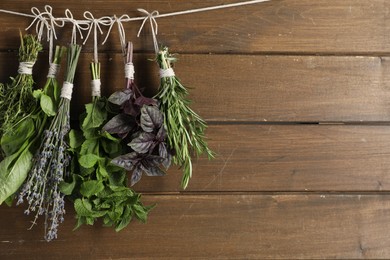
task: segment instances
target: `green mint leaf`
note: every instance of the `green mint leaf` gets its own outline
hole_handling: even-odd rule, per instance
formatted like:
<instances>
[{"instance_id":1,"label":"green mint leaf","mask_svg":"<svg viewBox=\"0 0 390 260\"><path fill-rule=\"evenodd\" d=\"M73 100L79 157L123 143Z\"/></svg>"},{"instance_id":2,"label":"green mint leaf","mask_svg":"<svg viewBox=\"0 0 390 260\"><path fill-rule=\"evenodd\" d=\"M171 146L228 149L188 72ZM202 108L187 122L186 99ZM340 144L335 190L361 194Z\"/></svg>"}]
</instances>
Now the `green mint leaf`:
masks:
<instances>
[{"instance_id":1,"label":"green mint leaf","mask_svg":"<svg viewBox=\"0 0 390 260\"><path fill-rule=\"evenodd\" d=\"M82 144L84 140L82 133L79 131L72 129L69 133L69 144L70 148L75 149L79 148Z\"/></svg>"},{"instance_id":2,"label":"green mint leaf","mask_svg":"<svg viewBox=\"0 0 390 260\"><path fill-rule=\"evenodd\" d=\"M104 186L102 182L101 181L93 180L89 180L91 181L86 181L81 184L80 191L81 194L86 197L90 197L99 193L104 190Z\"/></svg>"},{"instance_id":3,"label":"green mint leaf","mask_svg":"<svg viewBox=\"0 0 390 260\"><path fill-rule=\"evenodd\" d=\"M100 157L94 154L85 154L87 155L82 155L78 160L80 165L85 168L91 168L95 166L100 158Z\"/></svg>"}]
</instances>

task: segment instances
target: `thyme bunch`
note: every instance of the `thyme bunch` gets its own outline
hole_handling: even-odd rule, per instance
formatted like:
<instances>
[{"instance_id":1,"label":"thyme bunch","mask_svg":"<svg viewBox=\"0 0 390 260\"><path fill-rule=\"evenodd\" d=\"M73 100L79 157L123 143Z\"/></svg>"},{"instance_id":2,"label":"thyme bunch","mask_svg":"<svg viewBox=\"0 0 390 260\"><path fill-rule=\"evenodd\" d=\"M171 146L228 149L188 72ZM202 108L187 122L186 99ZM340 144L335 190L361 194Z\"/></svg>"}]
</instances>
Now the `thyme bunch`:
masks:
<instances>
[{"instance_id":1,"label":"thyme bunch","mask_svg":"<svg viewBox=\"0 0 390 260\"><path fill-rule=\"evenodd\" d=\"M34 81L32 75L19 70L18 75L14 78L11 77L11 82L1 88L0 115L0 134L12 130L19 121L27 116L29 116L36 106L36 101L33 96L33 89ZM19 63L28 63L31 70L36 61L39 53L42 49L42 45L38 40L36 36L28 34L24 36L20 33L21 44L19 50Z\"/></svg>"},{"instance_id":2,"label":"thyme bunch","mask_svg":"<svg viewBox=\"0 0 390 260\"><path fill-rule=\"evenodd\" d=\"M173 162L183 168L183 175L181 185L185 190L192 175L192 158L194 154L199 155L204 153L208 155L209 159L214 158L214 153L208 147L205 137L204 132L207 126L206 122L196 113L189 107L191 102L188 98L188 91L176 76L172 75L162 76L159 91L156 96L160 103L160 110L164 112L164 123L168 137L168 146L175 151L173 158ZM158 52L156 60L161 70L167 70L172 69L172 64L176 62L176 58L170 54L166 46Z\"/></svg>"}]
</instances>

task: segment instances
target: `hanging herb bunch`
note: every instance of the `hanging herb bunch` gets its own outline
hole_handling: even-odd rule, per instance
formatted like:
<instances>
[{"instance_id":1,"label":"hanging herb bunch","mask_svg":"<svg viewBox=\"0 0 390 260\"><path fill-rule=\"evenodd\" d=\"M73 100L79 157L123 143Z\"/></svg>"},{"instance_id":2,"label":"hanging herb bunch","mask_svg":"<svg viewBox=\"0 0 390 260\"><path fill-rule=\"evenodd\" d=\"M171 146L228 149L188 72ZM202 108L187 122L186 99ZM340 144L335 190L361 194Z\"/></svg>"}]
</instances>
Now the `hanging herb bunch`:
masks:
<instances>
[{"instance_id":1,"label":"hanging herb bunch","mask_svg":"<svg viewBox=\"0 0 390 260\"><path fill-rule=\"evenodd\" d=\"M108 114L106 108L107 100L100 95L100 62L91 62L92 80L92 103L85 105L86 113L80 118L82 135L73 129L70 136L70 146L75 156L72 165L72 182L63 186L63 192L73 198L78 221L76 227L77 228L84 224L93 225L96 219L101 218L105 226L114 226L115 230L119 231L126 227L134 217L145 223L149 210L153 207L146 207L140 201L140 195L127 187L127 180L125 170L110 163L113 158L121 154L122 150L121 140L114 137L106 131L101 131L102 126L108 121Z\"/></svg>"},{"instance_id":2,"label":"hanging herb bunch","mask_svg":"<svg viewBox=\"0 0 390 260\"><path fill-rule=\"evenodd\" d=\"M36 36L28 34L23 36L20 32L21 45L19 49L19 65L18 74L15 78L11 78L11 82L1 87L1 93L2 99L0 102L0 134L5 132L12 131L14 126L18 121L31 113L35 109L36 102L32 94L34 82L32 75L32 70L38 56L38 53L42 50L42 46Z\"/></svg>"},{"instance_id":3,"label":"hanging herb bunch","mask_svg":"<svg viewBox=\"0 0 390 260\"><path fill-rule=\"evenodd\" d=\"M31 166L32 154L36 144L40 137L39 134L46 120L39 115L40 107L33 95L33 87L34 81L32 77L32 67L35 62L42 47L36 37L31 35L21 36L21 45L19 49L19 58L20 64L18 74L15 78L11 78L11 83L1 86L0 117L1 122L0 127L1 138L0 139L1 151L3 158L0 164L0 205L5 201L9 204L12 202L13 195L22 184L26 177Z\"/></svg>"},{"instance_id":4,"label":"hanging herb bunch","mask_svg":"<svg viewBox=\"0 0 390 260\"><path fill-rule=\"evenodd\" d=\"M70 118L69 111L73 85L73 81L77 64L81 49L80 45L70 44L68 51L67 67L65 81L61 90L61 97L59 103L58 110L48 129L44 131L43 140L33 163L32 168L26 181L19 194L19 202L22 202L25 197L29 206L25 212L28 216L31 212L35 212L35 216L32 226L35 225L37 220L40 215L45 215L45 239L48 241L57 238L57 230L58 226L64 219L63 217L65 213L64 204L64 195L60 191L60 185L69 171L70 157L67 151L69 147L66 138L70 128Z\"/></svg>"},{"instance_id":5,"label":"hanging herb bunch","mask_svg":"<svg viewBox=\"0 0 390 260\"><path fill-rule=\"evenodd\" d=\"M189 107L191 102L188 98L188 91L186 88L175 75L173 68L173 63L177 60L169 51L166 46L158 51L156 59L160 69L160 75L161 81L158 94L156 96L159 101L161 111L164 113L164 125L166 129L168 137L168 147L174 151L173 162L184 170L181 184L182 188L186 188L192 175L192 160L193 156L205 153L210 159L215 157L213 151L209 149L205 137L204 132L207 126L205 121Z\"/></svg>"},{"instance_id":6,"label":"hanging herb bunch","mask_svg":"<svg viewBox=\"0 0 390 260\"><path fill-rule=\"evenodd\" d=\"M121 137L126 145L127 154L113 158L112 163L127 170L132 172L131 183L133 185L141 179L143 173L149 176L161 176L165 174L165 170L169 168L171 161L171 154L166 145L166 131L163 122L163 115L159 110L157 100L145 97L136 85L134 81L134 69L132 61L133 57L133 45L129 41L126 56L126 75L127 81L125 90L116 92L109 97L108 101L119 108L119 113L110 120L103 128L103 130Z\"/></svg>"}]
</instances>

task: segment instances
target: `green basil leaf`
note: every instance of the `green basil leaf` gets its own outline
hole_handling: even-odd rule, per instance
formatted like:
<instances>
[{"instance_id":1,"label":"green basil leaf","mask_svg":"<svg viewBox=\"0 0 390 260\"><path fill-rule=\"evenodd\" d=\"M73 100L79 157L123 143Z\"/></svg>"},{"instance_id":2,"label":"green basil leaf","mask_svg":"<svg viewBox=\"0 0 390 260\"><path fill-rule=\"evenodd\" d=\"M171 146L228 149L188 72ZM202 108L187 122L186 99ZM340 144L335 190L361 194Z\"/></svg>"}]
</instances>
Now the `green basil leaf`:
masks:
<instances>
[{"instance_id":1,"label":"green basil leaf","mask_svg":"<svg viewBox=\"0 0 390 260\"><path fill-rule=\"evenodd\" d=\"M29 118L26 118L26 119L20 122L16 127L16 128L11 131L4 133L4 134L1 138L1 147L7 157L15 153L20 149L27 139L31 137L35 132L35 127L33 119Z\"/></svg>"},{"instance_id":2,"label":"green basil leaf","mask_svg":"<svg viewBox=\"0 0 390 260\"><path fill-rule=\"evenodd\" d=\"M44 111L46 115L50 116L54 116L56 113L56 109L52 99L47 95L46 94L42 94L40 98L40 105L43 111Z\"/></svg>"},{"instance_id":3,"label":"green basil leaf","mask_svg":"<svg viewBox=\"0 0 390 260\"><path fill-rule=\"evenodd\" d=\"M21 152L19 152L7 157L2 161L0 163L0 204L2 204L6 199L17 191L23 183L27 176L32 164L33 154L25 147Z\"/></svg>"},{"instance_id":4,"label":"green basil leaf","mask_svg":"<svg viewBox=\"0 0 390 260\"><path fill-rule=\"evenodd\" d=\"M74 208L78 216L85 217L91 216L93 214L92 210L92 206L91 204L88 200L82 199L76 199L74 203Z\"/></svg>"}]
</instances>

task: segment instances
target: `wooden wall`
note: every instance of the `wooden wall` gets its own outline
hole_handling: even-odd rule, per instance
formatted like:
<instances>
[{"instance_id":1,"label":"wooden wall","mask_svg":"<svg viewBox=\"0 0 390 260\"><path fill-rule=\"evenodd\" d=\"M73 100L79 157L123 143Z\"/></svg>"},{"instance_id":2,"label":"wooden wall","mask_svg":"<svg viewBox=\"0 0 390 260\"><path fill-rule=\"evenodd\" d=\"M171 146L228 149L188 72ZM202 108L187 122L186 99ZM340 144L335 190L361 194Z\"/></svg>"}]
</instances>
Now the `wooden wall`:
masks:
<instances>
[{"instance_id":1,"label":"wooden wall","mask_svg":"<svg viewBox=\"0 0 390 260\"><path fill-rule=\"evenodd\" d=\"M0 259L99 259L155 258L267 259L316 259L331 258L354 259L390 259L390 253L390 109L390 0L274 0L270 2L252 6L160 19L158 40L180 54L175 73L191 88L192 107L207 120L210 126L207 132L210 146L219 154L213 162L201 157L195 164L193 177L187 190L180 190L181 171L175 169L163 178L144 178L134 188L143 194L144 203L158 203L157 208L151 212L147 224L133 223L121 233L97 225L72 231L75 223L73 210L69 205L65 223L61 226L58 240L48 243L44 241L42 228L28 230L30 218L23 215L23 207L0 207ZM155 9L162 13L234 2L230 0L185 1L173 0L107 1L93 0L59 0L50 2L57 16L69 7L78 19L85 10L90 10L97 16L126 13L137 16L136 8ZM26 27L31 19L0 14L0 81L4 81L17 70L18 30ZM158 84L156 65L146 60L154 56L148 28L136 39L140 23L134 22L125 26L128 40L135 42L138 85L146 87L150 96L154 93ZM103 65L102 79L106 96L123 86L122 61L117 33L115 28L108 43L100 47L100 58ZM78 73L72 114L76 117L89 98L89 63L92 58L92 43L84 46ZM1 0L0 8L26 12L33 6L42 8L48 1ZM45 51L36 68L38 84L44 80L47 64ZM70 39L69 27L59 31L59 42L66 43Z\"/></svg>"}]
</instances>

